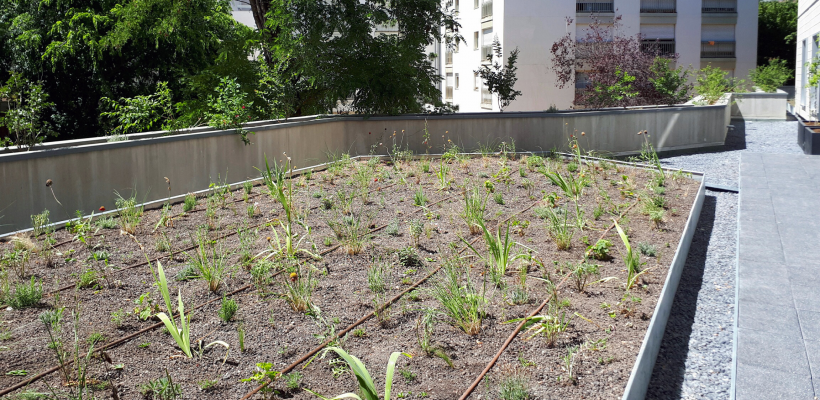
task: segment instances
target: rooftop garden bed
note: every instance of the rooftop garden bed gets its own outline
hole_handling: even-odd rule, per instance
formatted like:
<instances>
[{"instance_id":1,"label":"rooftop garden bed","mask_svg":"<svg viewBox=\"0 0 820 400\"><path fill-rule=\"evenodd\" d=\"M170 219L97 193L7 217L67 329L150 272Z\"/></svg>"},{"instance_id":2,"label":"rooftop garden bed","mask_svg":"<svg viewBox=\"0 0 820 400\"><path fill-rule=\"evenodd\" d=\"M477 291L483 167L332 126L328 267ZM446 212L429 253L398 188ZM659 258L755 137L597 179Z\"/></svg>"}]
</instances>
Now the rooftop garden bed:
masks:
<instances>
[{"instance_id":1,"label":"rooftop garden bed","mask_svg":"<svg viewBox=\"0 0 820 400\"><path fill-rule=\"evenodd\" d=\"M235 398L258 391L249 397L309 399L360 391L348 362L329 347L340 348L359 359L375 379L381 396L391 352L406 352L396 360L391 398L457 399L478 379L475 395L506 399L545 398L611 399L622 396L700 184L681 172L587 158L577 154L520 155L502 148L471 157L452 149L439 157L406 158L398 151L390 159L335 156L325 170L294 175L285 155L261 167L263 184L234 187L215 181L209 195L146 212L137 207L139 193L118 198L118 218L77 217L64 229L53 231L47 221L61 209L35 216L35 232L0 243L3 260L2 301L7 307L0 326L1 388L43 376L13 393L85 393L101 398ZM485 378L481 373L501 348L505 350ZM523 330L507 348L502 346L523 321ZM649 147L644 161L656 160Z\"/></svg>"}]
</instances>

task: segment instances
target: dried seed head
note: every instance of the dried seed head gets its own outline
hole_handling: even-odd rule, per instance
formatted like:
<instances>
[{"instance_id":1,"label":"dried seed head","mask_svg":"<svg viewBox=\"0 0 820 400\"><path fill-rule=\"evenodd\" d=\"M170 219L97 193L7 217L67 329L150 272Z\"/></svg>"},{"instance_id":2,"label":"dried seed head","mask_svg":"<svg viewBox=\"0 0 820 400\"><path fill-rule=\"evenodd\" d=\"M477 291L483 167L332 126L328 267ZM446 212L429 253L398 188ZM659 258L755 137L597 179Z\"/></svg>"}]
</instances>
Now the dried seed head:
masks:
<instances>
[{"instance_id":1,"label":"dried seed head","mask_svg":"<svg viewBox=\"0 0 820 400\"><path fill-rule=\"evenodd\" d=\"M168 177L164 177L164 179L166 182L166 183L170 185L170 179Z\"/></svg>"},{"instance_id":2,"label":"dried seed head","mask_svg":"<svg viewBox=\"0 0 820 400\"><path fill-rule=\"evenodd\" d=\"M50 179L47 179L46 183L46 187L51 187L53 183L54 182Z\"/></svg>"}]
</instances>

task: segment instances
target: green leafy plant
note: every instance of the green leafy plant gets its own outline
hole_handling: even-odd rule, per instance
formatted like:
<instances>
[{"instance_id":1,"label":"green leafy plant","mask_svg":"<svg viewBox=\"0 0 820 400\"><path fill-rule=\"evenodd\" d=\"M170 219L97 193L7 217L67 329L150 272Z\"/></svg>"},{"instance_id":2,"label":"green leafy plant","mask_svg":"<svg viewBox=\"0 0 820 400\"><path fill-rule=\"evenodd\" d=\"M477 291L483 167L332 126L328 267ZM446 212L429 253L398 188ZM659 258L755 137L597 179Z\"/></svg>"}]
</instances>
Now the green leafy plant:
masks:
<instances>
[{"instance_id":1,"label":"green leafy plant","mask_svg":"<svg viewBox=\"0 0 820 400\"><path fill-rule=\"evenodd\" d=\"M420 242L421 235L424 229L424 225L420 220L415 219L410 221L409 226L408 225L410 239L413 246L418 247Z\"/></svg>"},{"instance_id":2,"label":"green leafy plant","mask_svg":"<svg viewBox=\"0 0 820 400\"><path fill-rule=\"evenodd\" d=\"M486 207L486 202L490 194L489 190L486 195L483 195L478 187L473 187L464 191L464 210L461 216L467 225L471 236L482 233L481 224L483 224Z\"/></svg>"},{"instance_id":3,"label":"green leafy plant","mask_svg":"<svg viewBox=\"0 0 820 400\"><path fill-rule=\"evenodd\" d=\"M787 66L787 61L776 58L771 58L768 65L763 65L757 66L754 70L750 72L750 77L753 83L765 92L770 93L776 92L778 88L794 77L794 71Z\"/></svg>"},{"instance_id":4,"label":"green leafy plant","mask_svg":"<svg viewBox=\"0 0 820 400\"><path fill-rule=\"evenodd\" d=\"M313 291L317 283L312 266L306 265L298 264L294 272L291 272L287 277L282 280L282 286L285 291L283 296L294 311L301 312L306 312L313 309L312 297Z\"/></svg>"},{"instance_id":5,"label":"green leafy plant","mask_svg":"<svg viewBox=\"0 0 820 400\"><path fill-rule=\"evenodd\" d=\"M397 253L399 264L405 267L410 268L419 267L423 266L422 260L415 248L410 246L400 249Z\"/></svg>"},{"instance_id":6,"label":"green leafy plant","mask_svg":"<svg viewBox=\"0 0 820 400\"><path fill-rule=\"evenodd\" d=\"M480 290L470 276L469 271L462 264L461 260L457 258L451 258L444 261L444 275L435 280L430 291L432 297L436 299L444 308L444 312L453 322L457 326L469 335L473 336L479 333L481 329L481 324L485 316L487 304L486 293L486 282Z\"/></svg>"},{"instance_id":7,"label":"green leafy plant","mask_svg":"<svg viewBox=\"0 0 820 400\"><path fill-rule=\"evenodd\" d=\"M613 220L616 228L623 242L625 248L625 252L621 254L627 270L627 280L625 284L625 288L628 292L638 281L638 278L650 269L640 270L643 264L640 260L640 254L634 252L631 245L628 237L617 221Z\"/></svg>"},{"instance_id":8,"label":"green leafy plant","mask_svg":"<svg viewBox=\"0 0 820 400\"><path fill-rule=\"evenodd\" d=\"M414 193L413 199L415 207L416 206L422 207L427 204L428 200L421 186L419 186Z\"/></svg>"},{"instance_id":9,"label":"green leafy plant","mask_svg":"<svg viewBox=\"0 0 820 400\"><path fill-rule=\"evenodd\" d=\"M675 69L670 68L671 59L663 57L656 57L650 69L652 76L648 78L657 93L662 97L658 103L671 105L681 103L689 99L690 93L692 86L688 81L689 70L679 66Z\"/></svg>"},{"instance_id":10,"label":"green leafy plant","mask_svg":"<svg viewBox=\"0 0 820 400\"><path fill-rule=\"evenodd\" d=\"M198 201L196 196L192 193L188 193L185 197L184 199L183 210L185 212L189 212L195 209L197 205Z\"/></svg>"},{"instance_id":11,"label":"green leafy plant","mask_svg":"<svg viewBox=\"0 0 820 400\"><path fill-rule=\"evenodd\" d=\"M599 275L599 265L589 263L584 260L574 264L570 264L569 267L570 275L574 283L576 290L581 293L585 292L585 290L591 278Z\"/></svg>"},{"instance_id":12,"label":"green leafy plant","mask_svg":"<svg viewBox=\"0 0 820 400\"><path fill-rule=\"evenodd\" d=\"M615 81L610 84L598 81L593 82L592 86L587 91L586 101L595 108L611 107L626 103L627 100L637 97L640 92L632 86L637 78L619 67L615 67Z\"/></svg>"},{"instance_id":13,"label":"green leafy plant","mask_svg":"<svg viewBox=\"0 0 820 400\"><path fill-rule=\"evenodd\" d=\"M257 363L254 372L251 377L242 379L241 382L253 382L257 384L260 384L265 382L274 380L281 376L281 373L272 369L273 365L272 363ZM265 386L260 391L265 398L269 398L274 393L274 389L269 386Z\"/></svg>"},{"instance_id":14,"label":"green leafy plant","mask_svg":"<svg viewBox=\"0 0 820 400\"><path fill-rule=\"evenodd\" d=\"M111 317L110 319L111 321L115 326L119 328L121 326L126 315L125 311L121 308L119 310L111 313Z\"/></svg>"},{"instance_id":15,"label":"green leafy plant","mask_svg":"<svg viewBox=\"0 0 820 400\"><path fill-rule=\"evenodd\" d=\"M292 372L283 376L285 380L285 385L286 389L293 391L300 387L300 383L303 377L302 373L298 372Z\"/></svg>"},{"instance_id":16,"label":"green leafy plant","mask_svg":"<svg viewBox=\"0 0 820 400\"><path fill-rule=\"evenodd\" d=\"M100 282L101 278L96 270L92 269L89 269L84 272L80 274L76 285L77 289L90 288L96 288L101 287Z\"/></svg>"},{"instance_id":17,"label":"green leafy plant","mask_svg":"<svg viewBox=\"0 0 820 400\"><path fill-rule=\"evenodd\" d=\"M139 386L139 390L142 395L149 398L160 400L173 400L182 395L182 390L180 385L173 382L166 369L166 376L155 380L151 380Z\"/></svg>"},{"instance_id":18,"label":"green leafy plant","mask_svg":"<svg viewBox=\"0 0 820 400\"><path fill-rule=\"evenodd\" d=\"M211 111L206 114L209 124L215 128L225 130L232 129L238 134L245 145L251 144L248 134L256 134L243 128L243 124L247 122L251 119L252 111L252 104L246 93L242 91L240 85L235 78L226 77L222 77L219 84L216 89L216 96L211 95L208 100Z\"/></svg>"},{"instance_id":19,"label":"green leafy plant","mask_svg":"<svg viewBox=\"0 0 820 400\"><path fill-rule=\"evenodd\" d=\"M450 172L450 165L444 162L439 163L439 168L437 172L436 170L436 175L438 179L438 185L440 190L443 190L449 187L450 183L448 176Z\"/></svg>"},{"instance_id":20,"label":"green leafy plant","mask_svg":"<svg viewBox=\"0 0 820 400\"><path fill-rule=\"evenodd\" d=\"M506 224L506 230L503 239L501 235L501 228L497 229L495 235L492 235L482 220L479 225L483 233L489 256L489 257L478 251L470 242L463 238L460 238L476 255L490 265L490 274L494 283L500 286L502 283L502 278L506 273L511 262L526 256L526 254L513 255L512 252L516 246L526 247L512 240L510 234L510 223Z\"/></svg>"},{"instance_id":21,"label":"green leafy plant","mask_svg":"<svg viewBox=\"0 0 820 400\"><path fill-rule=\"evenodd\" d=\"M522 375L517 374L503 378L499 384L497 389L498 395L498 399L503 400L526 400L530 399L529 389L529 381Z\"/></svg>"},{"instance_id":22,"label":"green leafy plant","mask_svg":"<svg viewBox=\"0 0 820 400\"><path fill-rule=\"evenodd\" d=\"M42 298L43 294L42 282L37 282L33 276L28 283L19 283L15 284L14 291L7 291L2 300L9 306L15 309L20 309L33 307L39 304Z\"/></svg>"},{"instance_id":23,"label":"green leafy plant","mask_svg":"<svg viewBox=\"0 0 820 400\"><path fill-rule=\"evenodd\" d=\"M233 317L238 309L237 303L232 299L228 299L223 295L218 313L219 318L225 322L229 322Z\"/></svg>"},{"instance_id":24,"label":"green leafy plant","mask_svg":"<svg viewBox=\"0 0 820 400\"><path fill-rule=\"evenodd\" d=\"M562 208L557 208L543 207L535 212L542 211L547 220L547 229L555 242L558 249L561 250L568 250L571 246L573 237L575 233L575 229L569 222L568 212Z\"/></svg>"},{"instance_id":25,"label":"green leafy plant","mask_svg":"<svg viewBox=\"0 0 820 400\"><path fill-rule=\"evenodd\" d=\"M655 257L657 254L657 250L655 246L651 244L644 242L642 242L638 244L638 248L641 254L646 255L644 256Z\"/></svg>"},{"instance_id":26,"label":"green leafy plant","mask_svg":"<svg viewBox=\"0 0 820 400\"><path fill-rule=\"evenodd\" d=\"M132 195L128 198L122 197L119 193L115 191L116 197L115 204L117 208L118 222L121 230L130 234L135 234L143 214L143 207L138 207L137 202L136 191L133 191Z\"/></svg>"},{"instance_id":27,"label":"green leafy plant","mask_svg":"<svg viewBox=\"0 0 820 400\"><path fill-rule=\"evenodd\" d=\"M594 244L588 247L585 254L587 258L592 258L598 260L607 260L611 258L609 250L612 245L611 241L604 239L600 239Z\"/></svg>"},{"instance_id":28,"label":"green leafy plant","mask_svg":"<svg viewBox=\"0 0 820 400\"><path fill-rule=\"evenodd\" d=\"M222 249L220 245L214 245L207 241L205 234L198 234L197 243L197 247L192 254L187 254L190 264L195 270L197 274L196 278L205 281L208 287L211 292L216 292L219 288L226 277L233 271L234 267L229 261L232 255L229 251Z\"/></svg>"},{"instance_id":29,"label":"green leafy plant","mask_svg":"<svg viewBox=\"0 0 820 400\"><path fill-rule=\"evenodd\" d=\"M389 263L379 262L375 262L367 269L367 278L368 286L373 293L382 293L386 290L387 286L385 282L386 278L388 278L392 271L392 267Z\"/></svg>"},{"instance_id":30,"label":"green leafy plant","mask_svg":"<svg viewBox=\"0 0 820 400\"><path fill-rule=\"evenodd\" d=\"M452 368L455 368L451 360L442 347L433 344L432 340L438 313L435 309L425 308L423 311L422 315L417 322L416 333L417 337L417 341L422 351L429 356L439 357Z\"/></svg>"},{"instance_id":31,"label":"green leafy plant","mask_svg":"<svg viewBox=\"0 0 820 400\"><path fill-rule=\"evenodd\" d=\"M56 136L58 135L46 118L46 114L55 104L47 101L48 95L41 85L32 83L21 74L12 71L5 85L0 87L0 98L5 99L7 110L0 114L0 126L8 129L10 137L0 138L0 146L8 147L15 145L20 149L25 148L30 149L36 145L41 143L49 136Z\"/></svg>"},{"instance_id":32,"label":"green leafy plant","mask_svg":"<svg viewBox=\"0 0 820 400\"><path fill-rule=\"evenodd\" d=\"M181 289L179 289L177 298L178 300L179 324L175 321L166 279L164 271L160 262L157 262L157 270L156 275L162 296L164 300L168 314L161 312L156 315L163 323L181 350L187 357L192 358L193 354L191 349L190 326L190 315L186 316L184 310L184 306L181 294Z\"/></svg>"},{"instance_id":33,"label":"green leafy plant","mask_svg":"<svg viewBox=\"0 0 820 400\"><path fill-rule=\"evenodd\" d=\"M362 397L354 393L346 393L331 398L336 399L353 398L359 400L387 400L391 399L391 391L396 364L401 355L412 358L410 354L399 352L393 352L388 361L385 379L384 397L380 396L374 381L371 377L365 366L357 357L350 355L342 349L337 347L330 347L325 350L325 354L330 351L337 353L347 364L357 379L359 387L358 391ZM306 389L305 390L325 400L331 400L310 390Z\"/></svg>"},{"instance_id":34,"label":"green leafy plant","mask_svg":"<svg viewBox=\"0 0 820 400\"><path fill-rule=\"evenodd\" d=\"M496 192L495 194L494 192L493 198L496 204L503 205L505 204L504 201L502 194L500 192Z\"/></svg>"},{"instance_id":35,"label":"green leafy plant","mask_svg":"<svg viewBox=\"0 0 820 400\"><path fill-rule=\"evenodd\" d=\"M508 323L513 323L521 321L526 321L523 328L527 330L531 335L526 339L529 340L538 335L544 335L546 339L546 343L547 347L553 347L557 341L559 334L565 332L569 324L565 311L559 314L558 307L550 306L548 313L531 317L515 319L505 322Z\"/></svg>"},{"instance_id":36,"label":"green leafy plant","mask_svg":"<svg viewBox=\"0 0 820 400\"><path fill-rule=\"evenodd\" d=\"M715 103L723 97L727 93L737 91L742 82L737 82L731 79L727 78L728 72L716 67L708 66L698 71L696 82L694 89L697 94L702 97L703 102L710 105Z\"/></svg>"}]
</instances>

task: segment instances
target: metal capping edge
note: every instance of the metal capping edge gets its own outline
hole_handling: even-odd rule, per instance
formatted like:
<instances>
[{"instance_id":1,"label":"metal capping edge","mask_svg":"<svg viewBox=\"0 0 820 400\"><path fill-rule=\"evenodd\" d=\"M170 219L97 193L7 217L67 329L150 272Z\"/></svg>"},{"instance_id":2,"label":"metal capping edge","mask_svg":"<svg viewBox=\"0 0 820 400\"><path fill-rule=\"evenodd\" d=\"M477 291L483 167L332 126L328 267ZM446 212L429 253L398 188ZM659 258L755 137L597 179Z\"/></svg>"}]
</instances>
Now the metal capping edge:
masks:
<instances>
[{"instance_id":1,"label":"metal capping edge","mask_svg":"<svg viewBox=\"0 0 820 400\"><path fill-rule=\"evenodd\" d=\"M739 307L739 293L740 279L739 274L740 270L739 255L740 234L742 221L741 216L741 202L743 194L739 190L737 200L737 215L735 253L735 277L734 289L735 293L734 300L732 346L731 360L730 381L729 400L736 400L737 357L738 335ZM741 173L743 155L742 152L738 164L738 188L742 190L742 180L740 179Z\"/></svg>"},{"instance_id":2,"label":"metal capping edge","mask_svg":"<svg viewBox=\"0 0 820 400\"><path fill-rule=\"evenodd\" d=\"M211 191L210 188L141 203L136 205L148 210L161 208L167 202L173 204L177 204L183 201L188 194L200 195ZM327 168L331 161L310 166L294 169L293 174L298 176L308 171L321 171ZM613 160L589 156L582 156L585 160L603 161L640 168L655 168L643 165L617 160ZM238 189L246 182L258 182L263 179L259 177L228 184L232 191ZM357 155L350 158L354 160L376 158L387 160L391 159L389 155ZM32 227L5 233L0 233L0 239L32 231ZM48 225L56 230L63 228L72 219L53 222ZM90 215L85 217L90 217L97 218L116 214L119 210L116 209ZM552 151L521 151L514 154L521 155L548 154ZM412 157L415 159L440 157L444 154L417 154ZM690 174L704 176L700 173L681 169L682 172ZM557 152L558 155L565 157L574 157L573 154ZM481 153L461 153L470 156L481 156ZM663 169L667 171L677 171L677 169L664 167Z\"/></svg>"},{"instance_id":3,"label":"metal capping edge","mask_svg":"<svg viewBox=\"0 0 820 400\"><path fill-rule=\"evenodd\" d=\"M623 396L621 400L644 400L652 375L653 371L680 279L697 225L705 197L705 190L706 174L700 174L701 182L685 228L669 270L662 290L633 368Z\"/></svg>"}]
</instances>

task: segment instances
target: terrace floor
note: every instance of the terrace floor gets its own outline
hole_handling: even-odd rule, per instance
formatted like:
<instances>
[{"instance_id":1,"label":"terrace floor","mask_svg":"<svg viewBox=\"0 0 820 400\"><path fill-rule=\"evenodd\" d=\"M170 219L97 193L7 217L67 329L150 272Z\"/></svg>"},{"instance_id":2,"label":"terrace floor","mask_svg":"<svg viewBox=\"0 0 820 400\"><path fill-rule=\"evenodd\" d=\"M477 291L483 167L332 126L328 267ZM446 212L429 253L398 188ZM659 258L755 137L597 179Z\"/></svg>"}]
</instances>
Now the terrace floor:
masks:
<instances>
[{"instance_id":1,"label":"terrace floor","mask_svg":"<svg viewBox=\"0 0 820 400\"><path fill-rule=\"evenodd\" d=\"M820 281L820 253L815 250L820 236L820 158L800 155L745 153L740 158L740 177L738 255L738 312L735 335L735 398L739 400L752 399L815 399L820 390L820 291L817 286Z\"/></svg>"}]
</instances>

